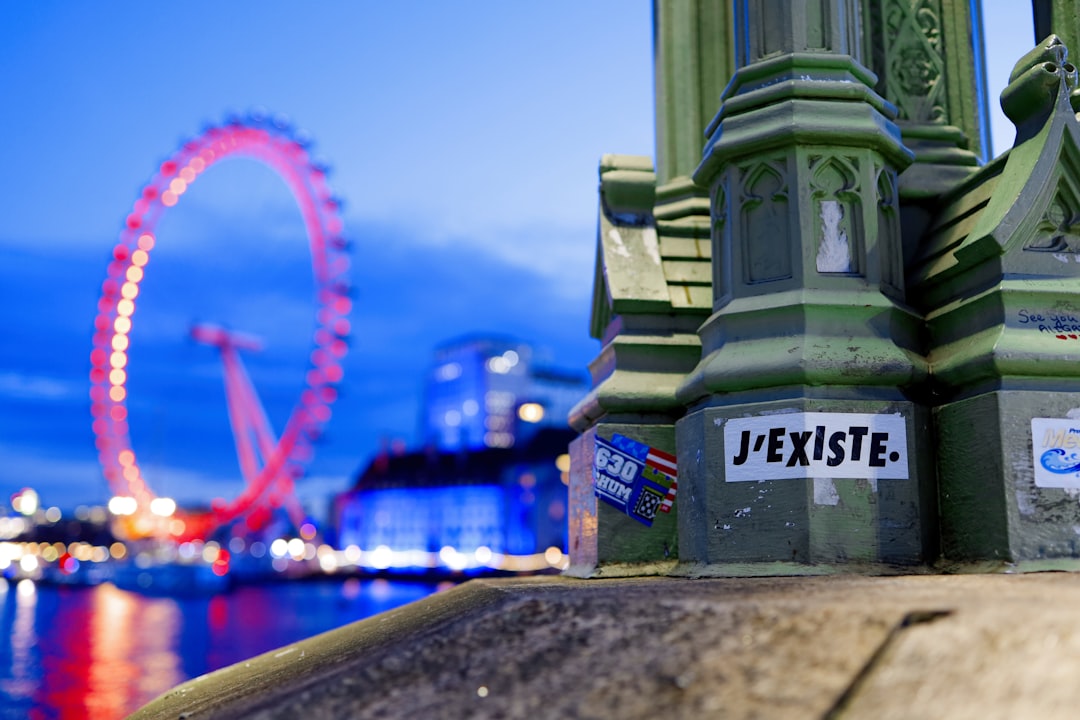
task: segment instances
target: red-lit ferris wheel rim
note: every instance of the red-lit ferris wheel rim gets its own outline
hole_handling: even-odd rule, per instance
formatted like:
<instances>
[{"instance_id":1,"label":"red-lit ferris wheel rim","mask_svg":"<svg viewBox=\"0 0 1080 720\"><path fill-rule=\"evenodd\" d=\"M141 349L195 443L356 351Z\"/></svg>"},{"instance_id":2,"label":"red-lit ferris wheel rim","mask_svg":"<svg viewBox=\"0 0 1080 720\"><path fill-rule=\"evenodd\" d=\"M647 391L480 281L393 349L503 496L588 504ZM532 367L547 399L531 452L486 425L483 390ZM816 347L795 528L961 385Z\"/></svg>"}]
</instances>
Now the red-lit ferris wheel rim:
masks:
<instances>
[{"instance_id":1,"label":"red-lit ferris wheel rim","mask_svg":"<svg viewBox=\"0 0 1080 720\"><path fill-rule=\"evenodd\" d=\"M208 533L213 527L256 510L279 506L292 494L292 481L303 473L303 464L311 456L311 442L329 419L340 380L350 326L347 317L351 309L347 277L349 263L339 201L329 192L326 169L311 159L306 138L281 121L256 114L205 129L200 136L184 144L162 164L136 200L111 256L97 308L91 356L91 411L95 441L104 475L114 495L133 497L142 513L156 496L143 475L130 440L126 399L128 352L135 320L136 299L156 242L154 229L166 210L176 205L189 186L213 164L230 157L254 158L276 171L285 181L299 205L311 248L315 291L315 323L314 342L302 392L273 453L260 472L235 499L215 501L212 516L173 526L173 534L189 536Z\"/></svg>"}]
</instances>

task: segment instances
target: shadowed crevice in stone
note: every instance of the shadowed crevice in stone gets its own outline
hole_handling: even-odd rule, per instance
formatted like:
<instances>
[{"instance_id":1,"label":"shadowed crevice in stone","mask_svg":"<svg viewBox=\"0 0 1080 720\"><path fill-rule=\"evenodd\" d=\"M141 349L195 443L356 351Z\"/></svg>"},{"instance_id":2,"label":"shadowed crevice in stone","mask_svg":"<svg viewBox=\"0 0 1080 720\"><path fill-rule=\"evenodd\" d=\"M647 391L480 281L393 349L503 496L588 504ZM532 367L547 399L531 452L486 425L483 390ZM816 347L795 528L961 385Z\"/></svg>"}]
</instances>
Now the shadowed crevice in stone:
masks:
<instances>
[{"instance_id":1,"label":"shadowed crevice in stone","mask_svg":"<svg viewBox=\"0 0 1080 720\"><path fill-rule=\"evenodd\" d=\"M825 716L823 720L841 720L861 690L866 684L875 671L884 661L889 651L895 644L901 634L912 626L930 623L952 615L953 610L916 610L909 613L896 625L892 629L878 648L854 678L852 682Z\"/></svg>"}]
</instances>

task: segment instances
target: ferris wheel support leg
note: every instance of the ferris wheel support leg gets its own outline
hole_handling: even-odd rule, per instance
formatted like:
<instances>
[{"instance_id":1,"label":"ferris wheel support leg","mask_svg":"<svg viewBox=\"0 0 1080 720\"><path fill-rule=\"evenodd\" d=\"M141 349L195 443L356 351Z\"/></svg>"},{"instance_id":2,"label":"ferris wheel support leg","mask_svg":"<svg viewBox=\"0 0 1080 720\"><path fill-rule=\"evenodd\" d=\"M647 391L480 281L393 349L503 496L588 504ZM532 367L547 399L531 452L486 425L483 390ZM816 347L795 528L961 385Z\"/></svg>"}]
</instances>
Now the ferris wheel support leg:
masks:
<instances>
[{"instance_id":1,"label":"ferris wheel support leg","mask_svg":"<svg viewBox=\"0 0 1080 720\"><path fill-rule=\"evenodd\" d=\"M257 450L262 459L263 463L267 463L283 439L276 438L264 407L260 401L244 365L237 353L232 372L226 376L234 389L237 404L241 407L247 430L254 436ZM286 510L295 526L299 528L306 516L293 494L293 489L287 466L282 468L276 475L267 489L272 494L275 490L287 499Z\"/></svg>"},{"instance_id":2,"label":"ferris wheel support leg","mask_svg":"<svg viewBox=\"0 0 1080 720\"><path fill-rule=\"evenodd\" d=\"M239 359L235 349L223 344L220 348L224 367L224 378L228 409L241 471L248 484L259 474L260 464L251 440L251 427L241 384L242 380L237 379L242 370L239 366Z\"/></svg>"}]
</instances>

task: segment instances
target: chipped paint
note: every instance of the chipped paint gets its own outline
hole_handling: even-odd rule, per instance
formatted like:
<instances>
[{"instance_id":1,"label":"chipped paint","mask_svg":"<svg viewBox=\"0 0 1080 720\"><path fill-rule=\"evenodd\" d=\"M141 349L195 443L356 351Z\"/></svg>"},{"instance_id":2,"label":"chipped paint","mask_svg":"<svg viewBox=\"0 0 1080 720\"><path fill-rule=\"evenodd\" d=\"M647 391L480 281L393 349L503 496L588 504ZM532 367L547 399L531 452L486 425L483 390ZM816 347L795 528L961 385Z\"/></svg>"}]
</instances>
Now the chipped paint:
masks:
<instances>
[{"instance_id":1,"label":"chipped paint","mask_svg":"<svg viewBox=\"0 0 1080 720\"><path fill-rule=\"evenodd\" d=\"M813 478L814 504L821 505L835 506L839 504L839 494L832 479L830 478Z\"/></svg>"},{"instance_id":2,"label":"chipped paint","mask_svg":"<svg viewBox=\"0 0 1080 720\"><path fill-rule=\"evenodd\" d=\"M851 257L846 232L840 228L840 223L843 217L843 208L837 200L825 200L821 202L822 237L816 260L816 269L822 273L846 273L851 271Z\"/></svg>"},{"instance_id":3,"label":"chipped paint","mask_svg":"<svg viewBox=\"0 0 1080 720\"><path fill-rule=\"evenodd\" d=\"M658 239L655 228L651 227L647 227L642 230L642 238L646 252L655 265L659 266L661 262Z\"/></svg>"},{"instance_id":4,"label":"chipped paint","mask_svg":"<svg viewBox=\"0 0 1080 720\"><path fill-rule=\"evenodd\" d=\"M611 228L608 235L614 246L613 251L620 256L629 259L631 255L619 232L616 228Z\"/></svg>"}]
</instances>

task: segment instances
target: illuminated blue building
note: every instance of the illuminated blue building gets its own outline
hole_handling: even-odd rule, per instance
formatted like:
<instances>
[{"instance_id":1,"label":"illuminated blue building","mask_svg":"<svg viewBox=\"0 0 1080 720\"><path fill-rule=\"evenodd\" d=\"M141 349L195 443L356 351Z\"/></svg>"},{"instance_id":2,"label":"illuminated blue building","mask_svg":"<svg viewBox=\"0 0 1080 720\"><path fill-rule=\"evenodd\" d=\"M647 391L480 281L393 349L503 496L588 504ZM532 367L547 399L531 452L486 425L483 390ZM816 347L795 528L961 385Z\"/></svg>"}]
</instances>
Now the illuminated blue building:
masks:
<instances>
[{"instance_id":1,"label":"illuminated blue building","mask_svg":"<svg viewBox=\"0 0 1080 720\"><path fill-rule=\"evenodd\" d=\"M482 558L482 554L521 556L540 553L552 547L565 551L567 532L567 497L565 452L573 431L547 427L532 433L528 440L508 448L489 448L473 452L441 452L433 448L395 456L382 455L374 459L359 477L353 489L337 497L335 510L340 547L353 545L365 551L381 550L432 555L449 551ZM402 566L423 566L423 560L405 561Z\"/></svg>"},{"instance_id":2,"label":"illuminated blue building","mask_svg":"<svg viewBox=\"0 0 1080 720\"><path fill-rule=\"evenodd\" d=\"M506 337L467 336L437 347L426 382L421 427L424 450L376 457L359 476L353 489L337 497L334 514L340 548L353 546L367 555L362 565L377 568L408 568L446 566L457 570L484 566L514 569L513 558L558 554L566 549L568 445L575 435L566 422L570 410L589 389L585 377L538 364L532 346Z\"/></svg>"}]
</instances>

